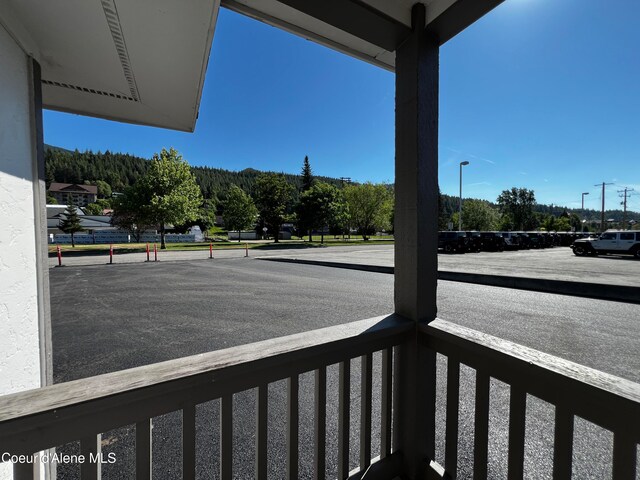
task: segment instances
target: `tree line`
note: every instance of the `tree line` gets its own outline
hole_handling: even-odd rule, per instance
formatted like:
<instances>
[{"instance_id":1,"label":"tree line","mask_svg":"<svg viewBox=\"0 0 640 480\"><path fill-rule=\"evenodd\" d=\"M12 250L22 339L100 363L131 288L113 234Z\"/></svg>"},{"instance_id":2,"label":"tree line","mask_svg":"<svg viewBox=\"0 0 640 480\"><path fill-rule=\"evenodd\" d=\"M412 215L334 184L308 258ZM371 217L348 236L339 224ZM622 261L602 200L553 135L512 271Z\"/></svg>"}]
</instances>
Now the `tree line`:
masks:
<instances>
[{"instance_id":1,"label":"tree line","mask_svg":"<svg viewBox=\"0 0 640 480\"><path fill-rule=\"evenodd\" d=\"M320 231L322 239L326 228L335 235L345 234L355 230L366 240L378 231L390 228L393 208L393 195L387 186L368 183L336 186L313 177L308 157L304 162L299 192L284 174L262 173L257 177L250 192L246 192L237 185L230 185L221 202L216 199L205 199L193 171L177 151L171 148L154 155L146 172L112 201L112 224L128 231L138 240L144 231L156 228L161 232L161 248L166 248L164 238L166 228L169 224L183 228L198 223L204 230L213 225L216 211L221 211L226 230L239 231L255 228L259 231L266 230L277 243L283 223L290 223L295 226L295 232L300 238L308 233L310 241L314 231Z\"/></svg>"},{"instance_id":2,"label":"tree line","mask_svg":"<svg viewBox=\"0 0 640 480\"><path fill-rule=\"evenodd\" d=\"M393 185L345 185L340 179L313 176L308 158L304 159L301 175L266 172L250 169L237 172L207 167L193 167L184 162L184 177L191 178L199 190L198 205L194 213L179 221L175 219L166 222L183 229L198 223L204 231L213 226L217 214L223 215L227 229L240 230L248 228L246 217L256 217L253 208L258 214L259 229L266 227L277 241L276 224L293 223L299 236L308 235L312 240L314 231L324 232L326 227L334 236L355 229L366 238L380 230L393 231ZM98 201L85 209L88 214L100 215L105 208L117 207L114 220L138 237L141 229L160 224L157 218L131 216L135 206L152 198L147 194L141 195L139 181L148 177L155 167L156 155L152 161L127 154L107 152L78 152L47 146L45 153L45 170L47 182L88 183L98 185ZM473 199L464 199L462 216L463 230L531 230L541 228L560 231L584 229L581 219L599 219L600 213L592 210L580 211L552 205L541 205L536 202L534 192L525 188L513 188L502 192L495 202ZM446 230L451 222L457 229L459 197L439 194L439 229ZM622 219L622 211L607 211L607 218ZM628 219L640 220L640 215L628 211ZM115 192L126 195L112 197Z\"/></svg>"},{"instance_id":3,"label":"tree line","mask_svg":"<svg viewBox=\"0 0 640 480\"><path fill-rule=\"evenodd\" d=\"M120 193L133 184L146 173L150 166L150 160L127 154L110 152L72 151L45 145L45 171L47 187L53 182L81 184L96 184L101 181L108 185L112 192ZM231 185L236 185L246 192L252 192L258 178L263 172L249 168L236 172L218 168L190 166L192 172L204 198L223 201ZM296 202L302 187L302 178L298 175L283 173L284 178L295 187L293 195ZM318 176L317 180L339 187L342 183L340 179Z\"/></svg>"}]
</instances>

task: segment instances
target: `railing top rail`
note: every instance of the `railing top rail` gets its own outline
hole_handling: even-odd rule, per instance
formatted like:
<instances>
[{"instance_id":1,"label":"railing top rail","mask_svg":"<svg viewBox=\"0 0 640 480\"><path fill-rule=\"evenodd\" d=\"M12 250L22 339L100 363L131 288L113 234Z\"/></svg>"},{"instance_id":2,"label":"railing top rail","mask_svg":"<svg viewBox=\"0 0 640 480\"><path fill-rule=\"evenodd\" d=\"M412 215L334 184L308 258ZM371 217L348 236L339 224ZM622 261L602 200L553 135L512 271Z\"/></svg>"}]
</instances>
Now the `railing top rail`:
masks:
<instances>
[{"instance_id":1,"label":"railing top rail","mask_svg":"<svg viewBox=\"0 0 640 480\"><path fill-rule=\"evenodd\" d=\"M456 358L468 366L485 371L491 376L512 385L519 386L529 393L555 405L567 406L572 413L611 430L630 429L636 432L636 440L640 441L640 384L499 338L437 318L429 324L420 326L421 342L438 352Z\"/></svg>"},{"instance_id":2,"label":"railing top rail","mask_svg":"<svg viewBox=\"0 0 640 480\"><path fill-rule=\"evenodd\" d=\"M415 324L396 315L388 315L187 357L68 382L0 397L0 450L17 452L34 451L50 447L49 442L55 439L55 446L64 442L65 438L76 439L80 433L96 433L179 409L186 405L207 401L227 393L233 393L254 387L263 382L270 382L400 343L415 328ZM41 441L27 445L19 439L34 431L39 431ZM55 428L62 428L69 433L62 438Z\"/></svg>"}]
</instances>

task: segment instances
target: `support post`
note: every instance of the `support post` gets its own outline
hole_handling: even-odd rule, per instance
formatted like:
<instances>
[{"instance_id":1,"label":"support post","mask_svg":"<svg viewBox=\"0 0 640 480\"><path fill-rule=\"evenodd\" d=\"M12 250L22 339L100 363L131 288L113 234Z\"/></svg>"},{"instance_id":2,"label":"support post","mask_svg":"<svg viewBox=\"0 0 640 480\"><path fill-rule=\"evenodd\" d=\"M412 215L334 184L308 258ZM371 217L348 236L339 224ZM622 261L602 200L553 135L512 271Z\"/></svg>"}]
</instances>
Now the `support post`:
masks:
<instances>
[{"instance_id":1,"label":"support post","mask_svg":"<svg viewBox=\"0 0 640 480\"><path fill-rule=\"evenodd\" d=\"M396 50L396 149L395 172L395 313L416 321L416 330L419 323L430 323L436 316L438 196L438 120L439 42L425 31L426 15L425 6L418 2L412 9L412 35ZM404 475L410 479L422 478L435 450L435 353L419 345L417 332L413 339L397 348L394 366L394 450L402 452Z\"/></svg>"}]
</instances>

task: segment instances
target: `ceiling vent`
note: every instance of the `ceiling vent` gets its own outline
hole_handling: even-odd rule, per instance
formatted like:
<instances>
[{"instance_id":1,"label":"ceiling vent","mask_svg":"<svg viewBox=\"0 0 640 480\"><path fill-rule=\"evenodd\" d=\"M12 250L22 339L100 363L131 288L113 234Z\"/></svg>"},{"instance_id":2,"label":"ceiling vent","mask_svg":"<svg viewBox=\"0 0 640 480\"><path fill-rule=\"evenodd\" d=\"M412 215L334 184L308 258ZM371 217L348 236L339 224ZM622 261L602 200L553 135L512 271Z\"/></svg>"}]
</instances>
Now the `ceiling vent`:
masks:
<instances>
[{"instance_id":1,"label":"ceiling vent","mask_svg":"<svg viewBox=\"0 0 640 480\"><path fill-rule=\"evenodd\" d=\"M97 95L105 96L115 98L122 100L137 102L138 100L132 97L115 93L103 91L75 85L54 81L47 80L43 79L42 83L46 85L53 86L75 90Z\"/></svg>"},{"instance_id":2,"label":"ceiling vent","mask_svg":"<svg viewBox=\"0 0 640 480\"><path fill-rule=\"evenodd\" d=\"M113 39L114 45L118 54L125 78L126 78L132 98L138 101L140 97L131 65L127 48L122 30L118 13L114 0L101 0L104 13Z\"/></svg>"}]
</instances>

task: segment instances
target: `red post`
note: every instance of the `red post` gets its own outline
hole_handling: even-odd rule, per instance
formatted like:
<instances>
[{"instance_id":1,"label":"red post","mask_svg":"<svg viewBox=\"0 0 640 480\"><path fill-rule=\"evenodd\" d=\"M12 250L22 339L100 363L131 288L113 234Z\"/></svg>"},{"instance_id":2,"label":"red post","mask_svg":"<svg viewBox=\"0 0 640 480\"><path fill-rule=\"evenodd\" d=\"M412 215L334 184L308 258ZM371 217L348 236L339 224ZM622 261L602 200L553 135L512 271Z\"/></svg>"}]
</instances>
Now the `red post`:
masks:
<instances>
[{"instance_id":1,"label":"red post","mask_svg":"<svg viewBox=\"0 0 640 480\"><path fill-rule=\"evenodd\" d=\"M212 242L210 242L210 249L209 247L210 257L208 258L213 259L213 255Z\"/></svg>"},{"instance_id":2,"label":"red post","mask_svg":"<svg viewBox=\"0 0 640 480\"><path fill-rule=\"evenodd\" d=\"M158 244L154 243L154 261L158 262L157 249L157 245Z\"/></svg>"},{"instance_id":3,"label":"red post","mask_svg":"<svg viewBox=\"0 0 640 480\"><path fill-rule=\"evenodd\" d=\"M147 260L145 261L149 262L150 260L150 251L149 244L147 241L146 248L146 252Z\"/></svg>"},{"instance_id":4,"label":"red post","mask_svg":"<svg viewBox=\"0 0 640 480\"><path fill-rule=\"evenodd\" d=\"M109 254L110 258L110 262L108 263L112 264L113 262L113 244L110 244Z\"/></svg>"},{"instance_id":5,"label":"red post","mask_svg":"<svg viewBox=\"0 0 640 480\"><path fill-rule=\"evenodd\" d=\"M246 243L245 246L245 257L248 257L249 256L248 247L248 243Z\"/></svg>"},{"instance_id":6,"label":"red post","mask_svg":"<svg viewBox=\"0 0 640 480\"><path fill-rule=\"evenodd\" d=\"M58 266L62 266L62 256L61 249L60 245L57 245L57 252L58 262Z\"/></svg>"}]
</instances>

